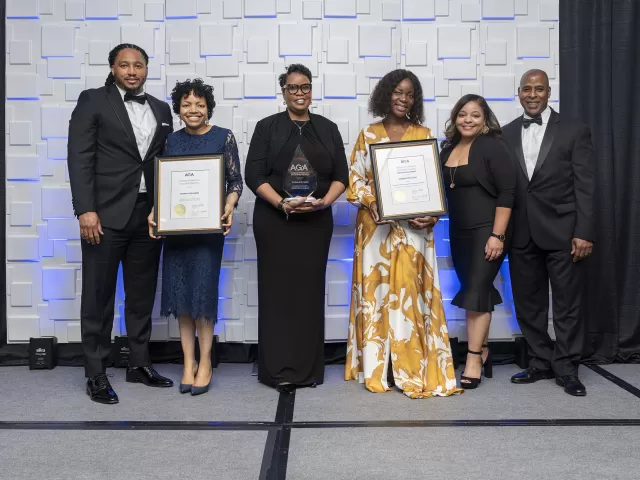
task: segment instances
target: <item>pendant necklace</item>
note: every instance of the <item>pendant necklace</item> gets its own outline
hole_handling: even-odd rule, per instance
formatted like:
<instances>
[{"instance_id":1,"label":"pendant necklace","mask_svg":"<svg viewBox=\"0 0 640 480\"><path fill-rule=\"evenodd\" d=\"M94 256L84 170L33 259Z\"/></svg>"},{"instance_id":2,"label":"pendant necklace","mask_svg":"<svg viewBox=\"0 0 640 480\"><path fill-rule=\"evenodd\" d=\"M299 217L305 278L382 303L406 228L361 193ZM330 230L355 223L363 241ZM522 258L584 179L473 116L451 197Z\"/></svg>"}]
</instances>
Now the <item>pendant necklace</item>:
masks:
<instances>
[{"instance_id":1,"label":"pendant necklace","mask_svg":"<svg viewBox=\"0 0 640 480\"><path fill-rule=\"evenodd\" d=\"M455 184L454 180L456 171L457 171L458 165L457 165L453 168L450 167L450 187L451 189L455 188ZM453 170L453 174L452 172Z\"/></svg>"},{"instance_id":2,"label":"pendant necklace","mask_svg":"<svg viewBox=\"0 0 640 480\"><path fill-rule=\"evenodd\" d=\"M306 124L309 121L303 121L302 125L299 125L298 122L300 121L296 121L292 119L292 122L297 126L299 130L299 134L301 135L302 133L302 129ZM301 120L300 122L302 122Z\"/></svg>"}]
</instances>

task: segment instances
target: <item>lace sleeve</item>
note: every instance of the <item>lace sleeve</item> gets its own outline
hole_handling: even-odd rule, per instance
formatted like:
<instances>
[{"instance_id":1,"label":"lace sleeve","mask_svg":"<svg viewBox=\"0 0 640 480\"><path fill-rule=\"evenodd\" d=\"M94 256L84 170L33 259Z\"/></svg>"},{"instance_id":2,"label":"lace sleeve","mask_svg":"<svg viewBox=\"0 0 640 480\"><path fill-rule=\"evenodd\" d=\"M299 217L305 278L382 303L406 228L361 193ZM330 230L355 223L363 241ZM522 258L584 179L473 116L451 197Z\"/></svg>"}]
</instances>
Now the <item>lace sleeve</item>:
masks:
<instances>
[{"instance_id":1,"label":"lace sleeve","mask_svg":"<svg viewBox=\"0 0 640 480\"><path fill-rule=\"evenodd\" d=\"M229 130L225 143L224 153L226 169L227 193L237 192L239 198L241 196L243 188L243 181L241 173L239 157L237 144L233 133Z\"/></svg>"},{"instance_id":2,"label":"lace sleeve","mask_svg":"<svg viewBox=\"0 0 640 480\"><path fill-rule=\"evenodd\" d=\"M174 139L174 133L170 133L167 137L165 141L164 149L163 150L163 155L166 156L173 155L174 148L173 145L175 144Z\"/></svg>"}]
</instances>

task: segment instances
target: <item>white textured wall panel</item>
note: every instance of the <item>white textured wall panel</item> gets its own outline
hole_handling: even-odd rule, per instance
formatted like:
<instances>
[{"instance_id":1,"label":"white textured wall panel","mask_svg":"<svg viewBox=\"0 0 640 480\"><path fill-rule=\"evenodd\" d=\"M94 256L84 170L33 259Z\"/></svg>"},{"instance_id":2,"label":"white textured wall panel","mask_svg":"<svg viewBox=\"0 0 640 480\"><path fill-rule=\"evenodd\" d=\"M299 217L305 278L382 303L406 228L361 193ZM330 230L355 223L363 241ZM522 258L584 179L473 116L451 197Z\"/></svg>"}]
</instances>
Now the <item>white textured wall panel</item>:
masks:
<instances>
[{"instance_id":1,"label":"white textured wall panel","mask_svg":"<svg viewBox=\"0 0 640 480\"><path fill-rule=\"evenodd\" d=\"M257 121L284 108L276 77L292 62L305 63L313 73L313 111L336 121L349 156L360 129L372 119L367 111L368 96L382 75L395 68L408 67L420 78L424 92L426 125L440 137L451 108L462 94L484 94L501 122L508 122L521 112L515 94L520 75L529 68L545 68L552 80L552 99L558 107L558 0L14 0L7 0L6 103L7 153L7 294L9 342L25 342L31 336L56 334L61 342L79 342L80 282L81 255L78 224L72 213L66 161L66 140L69 118L82 89L102 86L109 71L107 57L111 48L122 42L138 43L151 55L147 92L166 100L176 82L200 76L213 86L217 105L212 122L234 131L243 163ZM257 290L256 249L251 227L254 197L246 188L225 248L220 285L220 319L215 331L223 341L257 342ZM326 339L344 340L349 312L355 209L342 198L333 205L335 227L327 272L326 303ZM444 218L436 228L436 245L442 287L451 333L466 338L462 311L448 304L458 285L449 256L448 221ZM509 338L519 330L511 315L512 301L506 263L496 281L506 303L495 311L490 338ZM154 312L153 341L179 338L176 320L158 318L158 300ZM123 333L123 287L120 281L116 298L114 335Z\"/></svg>"},{"instance_id":2,"label":"white textured wall panel","mask_svg":"<svg viewBox=\"0 0 640 480\"><path fill-rule=\"evenodd\" d=\"M6 9L7 17L8 19L15 18L37 18L39 15L38 0L7 0Z\"/></svg>"}]
</instances>

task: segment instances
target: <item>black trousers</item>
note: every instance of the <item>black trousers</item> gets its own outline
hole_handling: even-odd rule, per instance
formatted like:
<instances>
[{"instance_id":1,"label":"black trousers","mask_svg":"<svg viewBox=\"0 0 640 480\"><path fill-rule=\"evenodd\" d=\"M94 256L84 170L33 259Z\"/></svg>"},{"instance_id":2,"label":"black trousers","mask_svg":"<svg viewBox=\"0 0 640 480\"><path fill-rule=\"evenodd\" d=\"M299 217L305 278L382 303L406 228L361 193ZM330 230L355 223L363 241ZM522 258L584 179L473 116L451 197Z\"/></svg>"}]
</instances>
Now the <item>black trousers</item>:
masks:
<instances>
[{"instance_id":1,"label":"black trousers","mask_svg":"<svg viewBox=\"0 0 640 480\"><path fill-rule=\"evenodd\" d=\"M579 364L584 343L585 327L580 315L580 309L585 271L583 262L574 263L570 250L548 251L540 249L531 239L526 247L520 248L512 247L509 253L510 274L517 319L524 337L528 344L531 357L529 366L542 369L552 368L556 376L569 375L577 375ZM556 339L554 344L548 332L549 282L552 290L553 322Z\"/></svg>"},{"instance_id":2,"label":"black trousers","mask_svg":"<svg viewBox=\"0 0 640 480\"><path fill-rule=\"evenodd\" d=\"M111 335L113 324L116 287L119 266L122 262L125 296L125 323L130 346L130 365L135 367L151 365L148 346L151 332L151 319L155 296L161 245L158 241L151 239L148 233L147 218L151 208L145 195L140 193L136 205L126 226L121 231L102 227L104 233L99 244L94 246L82 240L82 279L81 322L82 344L85 361L85 375L89 377L105 372L111 352Z\"/></svg>"}]
</instances>

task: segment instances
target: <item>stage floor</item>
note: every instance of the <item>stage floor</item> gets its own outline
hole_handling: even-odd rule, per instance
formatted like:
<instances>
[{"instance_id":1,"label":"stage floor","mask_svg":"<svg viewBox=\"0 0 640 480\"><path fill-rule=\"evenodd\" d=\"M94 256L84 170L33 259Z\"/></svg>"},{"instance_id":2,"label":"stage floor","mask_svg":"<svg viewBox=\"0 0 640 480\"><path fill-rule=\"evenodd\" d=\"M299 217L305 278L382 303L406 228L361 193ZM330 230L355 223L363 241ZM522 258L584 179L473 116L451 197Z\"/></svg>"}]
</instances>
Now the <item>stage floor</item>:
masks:
<instances>
[{"instance_id":1,"label":"stage floor","mask_svg":"<svg viewBox=\"0 0 640 480\"><path fill-rule=\"evenodd\" d=\"M484 379L479 388L454 397L411 400L396 390L383 394L371 394L360 383L343 381L343 365L327 366L325 384L315 389L303 389L288 397L258 383L249 364L221 364L215 371L210 393L197 397L179 394L177 389L156 389L124 383L124 369L110 369L112 385L120 397L119 405L107 406L92 403L84 392L83 369L63 366L50 371L30 371L25 367L0 367L0 477L14 480L127 478L146 479L206 478L279 480L424 478L529 479L637 479L640 466L637 445L640 440L640 365L615 365L580 369L580 375L589 393L584 399L568 396L551 379L531 385L512 385L508 378L519 369L514 365L494 366L494 379ZM156 365L159 371L179 382L181 365Z\"/></svg>"}]
</instances>

